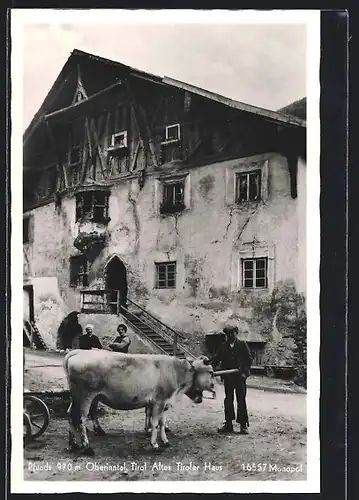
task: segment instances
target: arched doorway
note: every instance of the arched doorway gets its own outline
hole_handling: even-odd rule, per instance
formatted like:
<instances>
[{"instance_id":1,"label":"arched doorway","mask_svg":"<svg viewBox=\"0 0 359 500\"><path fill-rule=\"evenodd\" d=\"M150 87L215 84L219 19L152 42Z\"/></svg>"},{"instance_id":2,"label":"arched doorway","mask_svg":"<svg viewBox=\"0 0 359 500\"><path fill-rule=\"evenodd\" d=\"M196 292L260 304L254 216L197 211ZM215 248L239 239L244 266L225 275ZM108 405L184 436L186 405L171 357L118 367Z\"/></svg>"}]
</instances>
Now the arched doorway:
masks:
<instances>
[{"instance_id":1,"label":"arched doorway","mask_svg":"<svg viewBox=\"0 0 359 500\"><path fill-rule=\"evenodd\" d=\"M128 290L127 283L127 275L126 268L122 261L115 255L107 264L105 268L105 278L106 288L108 291L107 295L107 299L110 304L111 312L116 313L117 311L117 306L116 302L117 298L117 292L120 291L120 306L127 308L127 294ZM121 310L122 314L126 311Z\"/></svg>"}]
</instances>

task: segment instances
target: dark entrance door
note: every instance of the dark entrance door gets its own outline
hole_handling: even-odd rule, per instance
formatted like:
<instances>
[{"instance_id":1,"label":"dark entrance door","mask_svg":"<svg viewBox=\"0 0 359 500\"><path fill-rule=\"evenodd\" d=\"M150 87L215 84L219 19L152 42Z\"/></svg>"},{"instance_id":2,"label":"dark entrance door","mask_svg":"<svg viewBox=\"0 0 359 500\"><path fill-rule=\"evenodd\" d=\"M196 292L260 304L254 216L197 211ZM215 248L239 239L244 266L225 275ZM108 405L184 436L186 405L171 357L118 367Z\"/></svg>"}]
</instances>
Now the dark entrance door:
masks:
<instances>
[{"instance_id":1,"label":"dark entrance door","mask_svg":"<svg viewBox=\"0 0 359 500\"><path fill-rule=\"evenodd\" d=\"M121 293L120 294L120 306L127 308L127 293L128 289L127 284L127 274L126 269L123 263L119 258L115 256L108 263L105 270L106 286L107 291L108 289L107 298L111 312L116 313L117 311L117 292ZM121 313L126 313L122 308Z\"/></svg>"}]
</instances>

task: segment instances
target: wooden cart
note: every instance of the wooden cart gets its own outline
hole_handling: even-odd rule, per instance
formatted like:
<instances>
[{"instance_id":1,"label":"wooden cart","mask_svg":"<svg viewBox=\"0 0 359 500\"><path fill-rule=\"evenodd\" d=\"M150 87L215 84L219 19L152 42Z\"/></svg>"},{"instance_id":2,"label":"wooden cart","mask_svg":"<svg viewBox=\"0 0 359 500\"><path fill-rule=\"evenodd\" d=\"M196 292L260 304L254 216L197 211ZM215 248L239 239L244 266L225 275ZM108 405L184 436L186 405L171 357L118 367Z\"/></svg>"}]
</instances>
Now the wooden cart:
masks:
<instances>
[{"instance_id":1,"label":"wooden cart","mask_svg":"<svg viewBox=\"0 0 359 500\"><path fill-rule=\"evenodd\" d=\"M23 435L24 445L42 435L46 430L49 424L50 418L49 410L47 406L40 397L28 391L24 391L23 396Z\"/></svg>"}]
</instances>

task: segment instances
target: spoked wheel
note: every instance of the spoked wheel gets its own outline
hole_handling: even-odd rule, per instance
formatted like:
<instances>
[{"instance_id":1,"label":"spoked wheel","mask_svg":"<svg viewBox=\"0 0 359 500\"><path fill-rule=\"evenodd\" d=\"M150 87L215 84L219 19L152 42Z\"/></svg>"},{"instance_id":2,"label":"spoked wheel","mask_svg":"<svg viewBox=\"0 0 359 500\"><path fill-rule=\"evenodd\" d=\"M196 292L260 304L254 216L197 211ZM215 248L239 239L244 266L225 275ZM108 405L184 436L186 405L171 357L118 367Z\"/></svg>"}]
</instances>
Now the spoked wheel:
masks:
<instances>
[{"instance_id":1,"label":"spoked wheel","mask_svg":"<svg viewBox=\"0 0 359 500\"><path fill-rule=\"evenodd\" d=\"M44 433L47 428L49 424L50 416L48 408L46 404L42 400L35 396L24 394L24 415L27 415L29 417L31 429L31 434L32 438L36 438L40 436Z\"/></svg>"},{"instance_id":2,"label":"spoked wheel","mask_svg":"<svg viewBox=\"0 0 359 500\"><path fill-rule=\"evenodd\" d=\"M25 445L32 439L32 430L30 418L28 414L24 411L23 414L23 441Z\"/></svg>"}]
</instances>

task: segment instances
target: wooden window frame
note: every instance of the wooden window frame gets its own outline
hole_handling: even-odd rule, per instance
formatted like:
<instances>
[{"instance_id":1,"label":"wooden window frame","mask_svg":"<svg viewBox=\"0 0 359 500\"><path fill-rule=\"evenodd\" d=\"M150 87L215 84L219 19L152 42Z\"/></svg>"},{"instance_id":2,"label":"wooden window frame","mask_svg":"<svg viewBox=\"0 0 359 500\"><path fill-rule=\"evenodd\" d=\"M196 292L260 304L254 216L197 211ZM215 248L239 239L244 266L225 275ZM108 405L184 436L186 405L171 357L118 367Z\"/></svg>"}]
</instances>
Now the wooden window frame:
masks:
<instances>
[{"instance_id":1,"label":"wooden window frame","mask_svg":"<svg viewBox=\"0 0 359 500\"><path fill-rule=\"evenodd\" d=\"M244 172L237 172L235 176L235 203L239 204L251 202L259 202L262 197L261 193L262 173L261 169L257 169ZM251 179L255 176L258 178L257 195L254 197L251 196ZM241 179L245 178L246 182L246 194L245 198L242 198L241 193Z\"/></svg>"},{"instance_id":2,"label":"wooden window frame","mask_svg":"<svg viewBox=\"0 0 359 500\"><path fill-rule=\"evenodd\" d=\"M160 210L162 214L170 214L180 212L186 208L185 203L185 179L178 180L169 182L164 182L162 186L162 202ZM178 193L179 192L175 193L177 188L181 189L181 194L179 198ZM172 193L168 192L172 191Z\"/></svg>"},{"instance_id":3,"label":"wooden window frame","mask_svg":"<svg viewBox=\"0 0 359 500\"><path fill-rule=\"evenodd\" d=\"M76 194L76 216L75 218L76 222L86 220L98 223L108 223L110 219L108 215L109 205L109 193L99 190L97 191L84 191ZM100 203L96 198L100 193L104 198L104 202ZM96 217L96 212L100 208L102 212L100 217ZM87 196L89 200L85 200ZM90 201L90 203L86 203L86 201Z\"/></svg>"},{"instance_id":4,"label":"wooden window frame","mask_svg":"<svg viewBox=\"0 0 359 500\"><path fill-rule=\"evenodd\" d=\"M70 257L70 287L87 287L89 284L88 274L89 272L89 265L88 261L84 255L79 255ZM81 272L74 269L74 266L77 266L79 270L81 266L85 269Z\"/></svg>"},{"instance_id":5,"label":"wooden window frame","mask_svg":"<svg viewBox=\"0 0 359 500\"><path fill-rule=\"evenodd\" d=\"M268 257L258 257L254 258L241 258L242 274L242 288L247 290L250 289L268 289ZM256 272L264 270L264 276L258 276ZM259 261L264 261L264 267L258 268ZM250 278L246 277L246 272L248 273L252 270L252 275ZM248 263L252 263L252 269L246 268L246 264L250 264ZM258 280L264 280L264 286L258 284ZM252 281L252 286L246 286L246 282Z\"/></svg>"},{"instance_id":6,"label":"wooden window frame","mask_svg":"<svg viewBox=\"0 0 359 500\"><path fill-rule=\"evenodd\" d=\"M248 346L252 356L253 362L253 366L263 366L264 354L264 344L262 344L255 342L248 342Z\"/></svg>"},{"instance_id":7,"label":"wooden window frame","mask_svg":"<svg viewBox=\"0 0 359 500\"><path fill-rule=\"evenodd\" d=\"M174 123L176 124L173 124L166 126L165 131L165 141L164 141L160 144L167 145L165 144L177 143L181 141L181 127L179 123ZM169 130L175 128L176 126L177 132L177 137L171 139L169 135Z\"/></svg>"},{"instance_id":8,"label":"wooden window frame","mask_svg":"<svg viewBox=\"0 0 359 500\"><path fill-rule=\"evenodd\" d=\"M177 261L171 261L169 262L161 262L155 263L156 269L156 276L155 289L176 289L177 273ZM165 276L164 278L160 278L161 266L163 266L162 272L164 272ZM171 275L173 274L173 278L169 278L169 268L171 265L174 269L170 271ZM169 281L174 281L173 285L169 285Z\"/></svg>"},{"instance_id":9,"label":"wooden window frame","mask_svg":"<svg viewBox=\"0 0 359 500\"><path fill-rule=\"evenodd\" d=\"M127 130L123 130L112 134L111 137L111 148L116 149L124 149L128 147L128 137ZM123 144L116 144L116 138L120 136L123 135Z\"/></svg>"}]
</instances>

